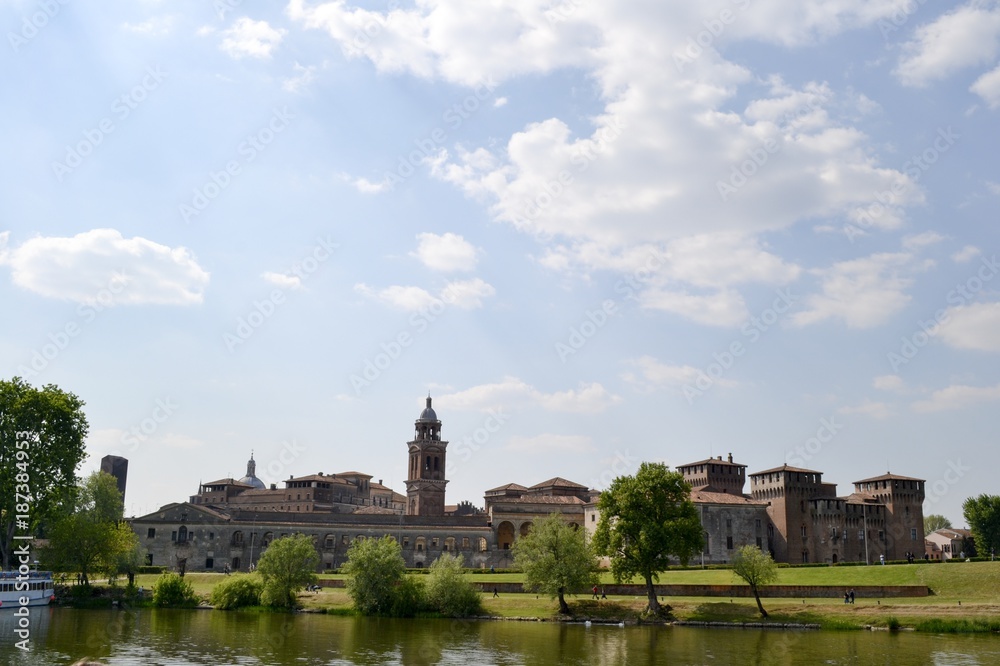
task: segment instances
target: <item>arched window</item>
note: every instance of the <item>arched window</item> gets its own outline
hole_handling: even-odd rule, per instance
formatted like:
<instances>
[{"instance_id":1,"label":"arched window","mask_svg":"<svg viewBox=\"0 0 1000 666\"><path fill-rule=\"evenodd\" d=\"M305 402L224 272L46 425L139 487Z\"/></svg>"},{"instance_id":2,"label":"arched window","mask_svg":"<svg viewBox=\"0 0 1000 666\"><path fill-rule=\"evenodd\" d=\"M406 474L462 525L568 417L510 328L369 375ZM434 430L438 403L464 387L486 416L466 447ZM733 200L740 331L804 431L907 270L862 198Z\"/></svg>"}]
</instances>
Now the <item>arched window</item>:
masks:
<instances>
[{"instance_id":1,"label":"arched window","mask_svg":"<svg viewBox=\"0 0 1000 666\"><path fill-rule=\"evenodd\" d=\"M188 535L188 531L186 526L182 525L178 531L178 542L183 543L187 541Z\"/></svg>"},{"instance_id":2,"label":"arched window","mask_svg":"<svg viewBox=\"0 0 1000 666\"><path fill-rule=\"evenodd\" d=\"M244 536L242 531L237 531L233 533L231 541L231 545L236 546L242 546L244 541Z\"/></svg>"}]
</instances>

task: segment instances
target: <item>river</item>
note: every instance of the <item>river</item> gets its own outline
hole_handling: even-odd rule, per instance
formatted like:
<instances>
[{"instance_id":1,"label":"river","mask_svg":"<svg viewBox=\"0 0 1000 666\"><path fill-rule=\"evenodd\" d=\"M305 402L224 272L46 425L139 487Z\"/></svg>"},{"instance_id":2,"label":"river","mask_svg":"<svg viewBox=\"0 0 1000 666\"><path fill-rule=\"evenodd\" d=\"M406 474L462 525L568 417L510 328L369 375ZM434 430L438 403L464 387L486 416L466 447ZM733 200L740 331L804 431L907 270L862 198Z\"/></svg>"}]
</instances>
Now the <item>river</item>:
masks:
<instances>
[{"instance_id":1,"label":"river","mask_svg":"<svg viewBox=\"0 0 1000 666\"><path fill-rule=\"evenodd\" d=\"M265 665L307 665L400 664L410 666L492 664L507 666L693 664L918 664L963 665L1000 663L1000 638L986 635L941 635L856 631L713 629L687 627L592 625L501 621L398 620L320 615L148 609L125 611L81 610L54 608L34 608L28 625L30 653L15 647L17 619L10 609L0 613L0 663L29 666L66 665L85 655L114 666Z\"/></svg>"}]
</instances>

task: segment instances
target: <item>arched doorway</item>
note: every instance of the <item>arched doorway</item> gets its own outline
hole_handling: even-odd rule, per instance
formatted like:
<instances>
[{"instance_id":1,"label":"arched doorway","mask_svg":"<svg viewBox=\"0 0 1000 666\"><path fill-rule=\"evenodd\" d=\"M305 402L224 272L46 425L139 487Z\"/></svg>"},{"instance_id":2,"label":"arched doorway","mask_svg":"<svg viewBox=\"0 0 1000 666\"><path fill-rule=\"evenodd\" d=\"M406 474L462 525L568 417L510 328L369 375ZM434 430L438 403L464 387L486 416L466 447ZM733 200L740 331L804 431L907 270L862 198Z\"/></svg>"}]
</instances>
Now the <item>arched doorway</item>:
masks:
<instances>
[{"instance_id":1,"label":"arched doorway","mask_svg":"<svg viewBox=\"0 0 1000 666\"><path fill-rule=\"evenodd\" d=\"M519 531L519 536L523 537L527 536L532 526L532 522L528 521L521 524Z\"/></svg>"},{"instance_id":2,"label":"arched doorway","mask_svg":"<svg viewBox=\"0 0 1000 666\"><path fill-rule=\"evenodd\" d=\"M497 527L497 545L500 550L509 550L514 542L514 528L512 523L508 521L502 521Z\"/></svg>"}]
</instances>

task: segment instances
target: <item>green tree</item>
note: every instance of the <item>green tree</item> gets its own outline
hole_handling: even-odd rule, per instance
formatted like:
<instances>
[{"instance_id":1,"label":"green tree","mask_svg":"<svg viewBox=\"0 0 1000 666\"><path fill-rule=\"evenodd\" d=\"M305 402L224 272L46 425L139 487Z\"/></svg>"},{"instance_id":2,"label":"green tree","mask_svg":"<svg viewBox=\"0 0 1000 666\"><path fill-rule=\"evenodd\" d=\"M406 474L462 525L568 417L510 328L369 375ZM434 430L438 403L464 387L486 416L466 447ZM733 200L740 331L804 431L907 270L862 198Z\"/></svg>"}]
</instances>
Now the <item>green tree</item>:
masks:
<instances>
[{"instance_id":1,"label":"green tree","mask_svg":"<svg viewBox=\"0 0 1000 666\"><path fill-rule=\"evenodd\" d=\"M96 570L105 571L112 579L118 572L119 560L138 545L138 540L131 528L121 522L122 516L121 496L115 478L103 472L94 472L86 478L77 490L72 513L57 519L50 530L49 547L42 553L48 565L58 571L73 571L79 573L82 584L89 585L89 575Z\"/></svg>"},{"instance_id":2,"label":"green tree","mask_svg":"<svg viewBox=\"0 0 1000 666\"><path fill-rule=\"evenodd\" d=\"M390 535L381 538L357 539L353 541L348 550L348 558L342 570L347 577L346 585L348 593L358 611L366 615L392 615L396 589L404 579L405 565L400 545Z\"/></svg>"},{"instance_id":3,"label":"green tree","mask_svg":"<svg viewBox=\"0 0 1000 666\"><path fill-rule=\"evenodd\" d=\"M739 548L732 560L733 574L746 582L750 586L762 617L766 618L768 614L762 605L759 594L760 586L769 585L776 581L778 574L777 567L769 553L764 553L760 548L748 544Z\"/></svg>"},{"instance_id":4,"label":"green tree","mask_svg":"<svg viewBox=\"0 0 1000 666\"><path fill-rule=\"evenodd\" d=\"M600 518L593 538L596 553L610 557L612 574L617 582L641 575L647 587L648 612L659 615L660 609L654 586L660 572L667 570L672 557L684 564L703 547L702 528L696 508L689 498L690 487L679 472L671 472L665 464L643 462L634 476L617 477L599 499Z\"/></svg>"},{"instance_id":5,"label":"green tree","mask_svg":"<svg viewBox=\"0 0 1000 666\"><path fill-rule=\"evenodd\" d=\"M480 593L471 583L463 570L463 557L444 553L431 565L426 588L426 599L429 605L446 617L466 617L479 614L482 607Z\"/></svg>"},{"instance_id":6,"label":"green tree","mask_svg":"<svg viewBox=\"0 0 1000 666\"><path fill-rule=\"evenodd\" d=\"M260 558L257 569L262 578L264 586L263 600L266 605L289 608L296 607L296 591L316 582L316 570L320 563L320 556L313 544L312 538L306 535L296 534L273 540Z\"/></svg>"},{"instance_id":7,"label":"green tree","mask_svg":"<svg viewBox=\"0 0 1000 666\"><path fill-rule=\"evenodd\" d=\"M943 515L935 514L931 514L924 517L924 531L925 535L929 534L939 529L946 528L952 528L952 524L950 520Z\"/></svg>"},{"instance_id":8,"label":"green tree","mask_svg":"<svg viewBox=\"0 0 1000 666\"><path fill-rule=\"evenodd\" d=\"M144 565L146 552L133 529L125 522L120 522L116 526L112 539L114 543L110 556L106 564L106 570L109 580L113 584L117 576L124 574L127 578L128 587L135 587L134 579L140 567Z\"/></svg>"},{"instance_id":9,"label":"green tree","mask_svg":"<svg viewBox=\"0 0 1000 666\"><path fill-rule=\"evenodd\" d=\"M263 582L258 574L236 574L226 577L211 590L210 602L216 609L227 610L260 605L263 591Z\"/></svg>"},{"instance_id":10,"label":"green tree","mask_svg":"<svg viewBox=\"0 0 1000 666\"><path fill-rule=\"evenodd\" d=\"M964 518L969 526L974 538L976 551L985 556L996 552L1000 545L1000 496L982 494L978 496L966 499L963 505Z\"/></svg>"},{"instance_id":11,"label":"green tree","mask_svg":"<svg viewBox=\"0 0 1000 666\"><path fill-rule=\"evenodd\" d=\"M71 499L76 481L76 471L85 457L85 440L88 430L87 420L82 410L84 404L75 394L64 392L52 384L36 390L19 377L0 381L0 559L4 569L11 568L15 532L36 534L60 512Z\"/></svg>"},{"instance_id":12,"label":"green tree","mask_svg":"<svg viewBox=\"0 0 1000 666\"><path fill-rule=\"evenodd\" d=\"M587 542L584 531L570 526L557 514L553 514L534 523L529 533L515 542L513 548L514 564L525 573L525 590L544 592L552 598L558 597L560 613L569 614L570 610L565 598L566 593L596 585L598 581L596 557Z\"/></svg>"}]
</instances>

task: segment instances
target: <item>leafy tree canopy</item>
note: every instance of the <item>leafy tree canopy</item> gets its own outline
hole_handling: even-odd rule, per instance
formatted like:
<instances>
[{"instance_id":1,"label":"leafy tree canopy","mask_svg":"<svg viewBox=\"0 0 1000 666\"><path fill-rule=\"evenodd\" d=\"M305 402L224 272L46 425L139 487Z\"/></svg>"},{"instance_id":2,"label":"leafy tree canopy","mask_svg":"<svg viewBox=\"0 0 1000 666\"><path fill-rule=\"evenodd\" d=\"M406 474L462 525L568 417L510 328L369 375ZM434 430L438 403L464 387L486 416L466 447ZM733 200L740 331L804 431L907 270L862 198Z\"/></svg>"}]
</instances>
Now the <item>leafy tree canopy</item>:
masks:
<instances>
[{"instance_id":1,"label":"leafy tree canopy","mask_svg":"<svg viewBox=\"0 0 1000 666\"><path fill-rule=\"evenodd\" d=\"M739 548L732 560L733 574L750 585L755 597L759 611L763 617L767 618L767 613L762 605L759 594L759 587L773 583L777 580L778 572L776 564L771 557L769 553L765 553L755 546L747 544Z\"/></svg>"},{"instance_id":2,"label":"leafy tree canopy","mask_svg":"<svg viewBox=\"0 0 1000 666\"><path fill-rule=\"evenodd\" d=\"M320 557L310 536L299 534L280 538L271 542L260 558L256 571L261 575L264 585L263 598L265 605L290 608L296 606L296 592L317 581L316 572L320 562Z\"/></svg>"},{"instance_id":3,"label":"leafy tree canopy","mask_svg":"<svg viewBox=\"0 0 1000 666\"><path fill-rule=\"evenodd\" d=\"M525 590L539 591L559 600L560 612L568 615L570 611L564 595L597 584L597 559L586 540L585 530L573 528L564 521L559 514L554 514L534 523L529 533L515 542L513 548L514 563L525 573Z\"/></svg>"},{"instance_id":4,"label":"leafy tree canopy","mask_svg":"<svg viewBox=\"0 0 1000 666\"><path fill-rule=\"evenodd\" d=\"M978 496L966 499L963 505L963 511L964 517L974 537L976 550L983 555L988 555L1000 551L1000 496L982 494Z\"/></svg>"},{"instance_id":5,"label":"leafy tree canopy","mask_svg":"<svg viewBox=\"0 0 1000 666\"><path fill-rule=\"evenodd\" d=\"M931 514L924 517L924 529L925 535L929 534L939 529L946 528L952 528L952 524L950 520L943 515L935 514Z\"/></svg>"},{"instance_id":6,"label":"leafy tree canopy","mask_svg":"<svg viewBox=\"0 0 1000 666\"><path fill-rule=\"evenodd\" d=\"M664 464L643 462L635 475L617 477L599 499L600 518L594 536L596 553L610 557L612 574L618 582L640 575L647 586L648 612L658 614L660 610L654 586L658 573L667 569L673 557L684 564L703 548L703 532L697 510L689 498L690 487L679 472L671 471Z\"/></svg>"},{"instance_id":7,"label":"leafy tree canopy","mask_svg":"<svg viewBox=\"0 0 1000 666\"><path fill-rule=\"evenodd\" d=\"M41 527L50 521L70 501L76 481L76 471L85 457L85 441L88 431L88 423L82 410L84 403L74 394L65 392L52 384L37 390L18 377L11 380L0 380L0 558L5 569L11 567L14 533L38 535Z\"/></svg>"},{"instance_id":8,"label":"leafy tree canopy","mask_svg":"<svg viewBox=\"0 0 1000 666\"><path fill-rule=\"evenodd\" d=\"M393 614L394 595L405 574L405 564L400 546L390 535L381 538L355 539L348 549L348 558L342 570L347 576L346 587L356 609L364 615L389 615Z\"/></svg>"}]
</instances>

